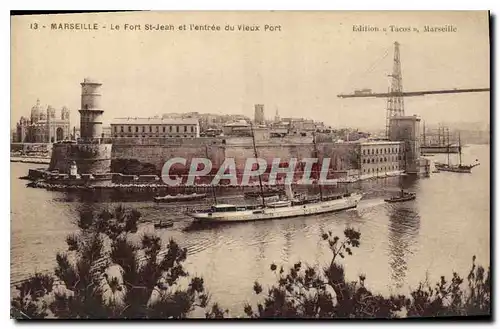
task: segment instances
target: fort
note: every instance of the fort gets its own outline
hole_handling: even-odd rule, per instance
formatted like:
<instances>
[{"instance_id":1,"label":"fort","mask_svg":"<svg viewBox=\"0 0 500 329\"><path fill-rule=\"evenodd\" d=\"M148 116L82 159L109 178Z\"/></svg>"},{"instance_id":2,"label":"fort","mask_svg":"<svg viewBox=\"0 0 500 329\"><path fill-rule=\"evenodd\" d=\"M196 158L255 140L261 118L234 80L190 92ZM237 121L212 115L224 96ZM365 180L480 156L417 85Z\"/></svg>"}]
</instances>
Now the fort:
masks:
<instances>
[{"instance_id":1,"label":"fort","mask_svg":"<svg viewBox=\"0 0 500 329\"><path fill-rule=\"evenodd\" d=\"M399 173L406 169L412 173L419 173L418 163L419 145L417 139L419 118L413 117L399 117L395 120L391 120L391 141L345 142L334 141L331 135L319 133L312 135L289 135L273 137L260 126L255 127L256 131L253 138L247 134L211 137L200 137L197 124L190 129L183 127L184 138L170 135L170 129L179 132L175 125L179 122L164 120L128 120L126 129L120 126L115 126L111 137L104 137L102 130L102 117L104 110L101 106L101 83L93 79L87 78L81 83L80 136L76 141L63 140L53 144L49 168L43 172L30 170L30 177L48 176L51 180L56 179L61 182L81 183L80 179L102 181L110 180L114 177L127 180L129 176L137 181L142 177L161 177L163 165L171 158L184 158L188 164L194 158L208 158L212 164L211 174L215 174L227 158L234 159L238 177L244 171L246 160L256 156L265 160L269 169L274 159L280 159L280 165L287 166L289 158L294 158L300 161L306 158L317 158L320 164L325 157L330 159L329 178L340 178L354 176L368 178L374 175ZM171 174L186 176L189 172L189 167L180 165L172 167ZM263 121L263 104L256 106L256 117ZM407 150L410 155L402 156ZM139 129L142 136L128 134L139 134ZM141 127L146 124L152 127Z\"/></svg>"}]
</instances>

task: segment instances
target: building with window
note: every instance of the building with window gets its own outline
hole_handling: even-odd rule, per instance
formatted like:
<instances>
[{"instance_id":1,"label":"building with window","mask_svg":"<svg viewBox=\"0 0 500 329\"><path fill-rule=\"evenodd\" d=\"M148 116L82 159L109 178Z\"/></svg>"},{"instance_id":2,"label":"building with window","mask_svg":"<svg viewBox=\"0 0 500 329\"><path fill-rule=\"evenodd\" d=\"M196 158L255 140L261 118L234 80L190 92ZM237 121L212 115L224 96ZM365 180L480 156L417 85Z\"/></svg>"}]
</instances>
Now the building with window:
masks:
<instances>
[{"instance_id":1,"label":"building with window","mask_svg":"<svg viewBox=\"0 0 500 329\"><path fill-rule=\"evenodd\" d=\"M40 105L40 100L37 100L36 105L32 107L30 118L22 116L16 126L14 142L25 143L51 143L68 139L70 138L70 111L65 107L61 108L60 115L56 115L56 109L49 105L46 109Z\"/></svg>"},{"instance_id":2,"label":"building with window","mask_svg":"<svg viewBox=\"0 0 500 329\"><path fill-rule=\"evenodd\" d=\"M128 137L131 138L194 138L199 137L200 132L198 119L192 118L179 118L175 119L167 118L156 118L117 118L112 121L111 126L111 137L116 138Z\"/></svg>"},{"instance_id":3,"label":"building with window","mask_svg":"<svg viewBox=\"0 0 500 329\"><path fill-rule=\"evenodd\" d=\"M396 141L368 141L360 143L360 173L362 177L377 176L400 172L405 170L404 146L404 142Z\"/></svg>"}]
</instances>

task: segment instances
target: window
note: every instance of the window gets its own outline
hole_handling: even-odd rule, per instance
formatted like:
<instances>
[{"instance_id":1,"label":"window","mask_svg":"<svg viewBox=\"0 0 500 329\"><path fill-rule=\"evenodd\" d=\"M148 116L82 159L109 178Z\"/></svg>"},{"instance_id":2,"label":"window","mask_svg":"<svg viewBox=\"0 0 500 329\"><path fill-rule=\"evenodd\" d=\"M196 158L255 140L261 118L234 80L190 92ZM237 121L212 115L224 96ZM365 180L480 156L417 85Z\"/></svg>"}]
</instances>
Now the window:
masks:
<instances>
[{"instance_id":1,"label":"window","mask_svg":"<svg viewBox=\"0 0 500 329\"><path fill-rule=\"evenodd\" d=\"M184 126L184 132L187 132L187 126ZM185 137L186 137L186 136L185 135Z\"/></svg>"},{"instance_id":2,"label":"window","mask_svg":"<svg viewBox=\"0 0 500 329\"><path fill-rule=\"evenodd\" d=\"M128 126L128 132L132 132L132 127L130 126Z\"/></svg>"},{"instance_id":3,"label":"window","mask_svg":"<svg viewBox=\"0 0 500 329\"><path fill-rule=\"evenodd\" d=\"M137 125L135 128L135 132L139 132L139 128ZM137 136L136 135L136 137L137 137Z\"/></svg>"},{"instance_id":4,"label":"window","mask_svg":"<svg viewBox=\"0 0 500 329\"><path fill-rule=\"evenodd\" d=\"M195 132L194 131L194 126L189 127L191 128L191 133Z\"/></svg>"},{"instance_id":5,"label":"window","mask_svg":"<svg viewBox=\"0 0 500 329\"><path fill-rule=\"evenodd\" d=\"M362 154L365 155L365 150L364 151L363 149Z\"/></svg>"},{"instance_id":6,"label":"window","mask_svg":"<svg viewBox=\"0 0 500 329\"><path fill-rule=\"evenodd\" d=\"M152 126L149 126L149 132L152 132Z\"/></svg>"},{"instance_id":7,"label":"window","mask_svg":"<svg viewBox=\"0 0 500 329\"><path fill-rule=\"evenodd\" d=\"M172 132L172 126L169 126L169 132Z\"/></svg>"},{"instance_id":8,"label":"window","mask_svg":"<svg viewBox=\"0 0 500 329\"><path fill-rule=\"evenodd\" d=\"M179 126L176 126L176 132L179 133ZM177 135L177 137L178 137L178 136Z\"/></svg>"},{"instance_id":9,"label":"window","mask_svg":"<svg viewBox=\"0 0 500 329\"><path fill-rule=\"evenodd\" d=\"M367 160L363 159L363 163L366 163L366 161Z\"/></svg>"},{"instance_id":10,"label":"window","mask_svg":"<svg viewBox=\"0 0 500 329\"><path fill-rule=\"evenodd\" d=\"M118 132L118 127L116 126L114 126L114 131L115 133ZM115 137L116 137L116 136L115 135Z\"/></svg>"},{"instance_id":11,"label":"window","mask_svg":"<svg viewBox=\"0 0 500 329\"><path fill-rule=\"evenodd\" d=\"M124 127L122 125L121 127L121 131L123 134L124 130Z\"/></svg>"},{"instance_id":12,"label":"window","mask_svg":"<svg viewBox=\"0 0 500 329\"><path fill-rule=\"evenodd\" d=\"M167 127L163 126L163 132L166 132L166 128Z\"/></svg>"},{"instance_id":13,"label":"window","mask_svg":"<svg viewBox=\"0 0 500 329\"><path fill-rule=\"evenodd\" d=\"M143 125L142 127L142 131L144 134L145 130L145 127Z\"/></svg>"},{"instance_id":14,"label":"window","mask_svg":"<svg viewBox=\"0 0 500 329\"><path fill-rule=\"evenodd\" d=\"M158 134L159 130L159 127L157 125L156 127L156 131Z\"/></svg>"}]
</instances>

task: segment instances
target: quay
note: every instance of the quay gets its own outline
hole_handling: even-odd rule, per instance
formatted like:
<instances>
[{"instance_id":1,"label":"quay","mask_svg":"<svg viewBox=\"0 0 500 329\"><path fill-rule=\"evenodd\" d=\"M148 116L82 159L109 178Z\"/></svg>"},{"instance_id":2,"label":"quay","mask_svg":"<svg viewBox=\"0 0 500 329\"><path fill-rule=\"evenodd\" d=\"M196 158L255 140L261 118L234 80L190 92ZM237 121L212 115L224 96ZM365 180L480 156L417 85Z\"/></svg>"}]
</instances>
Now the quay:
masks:
<instances>
[{"instance_id":1,"label":"quay","mask_svg":"<svg viewBox=\"0 0 500 329\"><path fill-rule=\"evenodd\" d=\"M12 157L11 155L10 160L10 162L17 163L23 163L42 164L50 164L50 158L42 157Z\"/></svg>"}]
</instances>

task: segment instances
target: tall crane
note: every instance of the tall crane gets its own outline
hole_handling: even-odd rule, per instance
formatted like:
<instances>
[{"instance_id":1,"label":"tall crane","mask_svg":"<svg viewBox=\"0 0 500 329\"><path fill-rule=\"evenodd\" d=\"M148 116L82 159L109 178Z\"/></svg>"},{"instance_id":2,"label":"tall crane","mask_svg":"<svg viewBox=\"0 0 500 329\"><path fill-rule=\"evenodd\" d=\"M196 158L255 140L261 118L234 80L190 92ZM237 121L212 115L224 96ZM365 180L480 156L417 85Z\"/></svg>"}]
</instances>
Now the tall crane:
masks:
<instances>
[{"instance_id":1,"label":"tall crane","mask_svg":"<svg viewBox=\"0 0 500 329\"><path fill-rule=\"evenodd\" d=\"M364 98L368 97L381 98L387 98L386 117L386 135L388 138L390 118L394 116L404 116L404 97L409 97L439 94L471 93L474 92L489 92L491 88L448 89L404 92L403 89L401 66L400 52L399 48L400 44L396 41L394 44L393 72L388 76L391 77L391 84L387 93L373 93L371 89L357 90L351 94L340 94L336 97L343 98Z\"/></svg>"}]
</instances>

